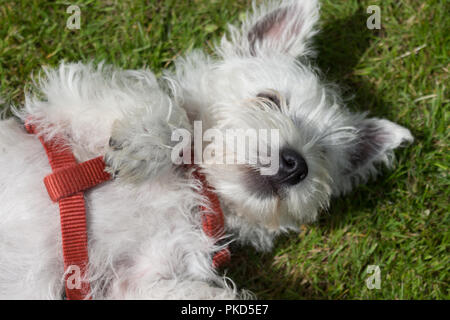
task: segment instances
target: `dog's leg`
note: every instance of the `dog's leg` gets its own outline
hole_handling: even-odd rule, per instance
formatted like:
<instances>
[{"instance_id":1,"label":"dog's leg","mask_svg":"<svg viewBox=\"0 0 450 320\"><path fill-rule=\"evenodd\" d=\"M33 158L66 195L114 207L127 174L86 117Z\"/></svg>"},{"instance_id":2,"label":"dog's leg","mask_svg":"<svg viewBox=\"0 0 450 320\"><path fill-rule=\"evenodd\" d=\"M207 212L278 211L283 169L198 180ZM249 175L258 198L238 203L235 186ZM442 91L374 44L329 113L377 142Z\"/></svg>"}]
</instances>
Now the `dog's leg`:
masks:
<instances>
[{"instance_id":1,"label":"dog's leg","mask_svg":"<svg viewBox=\"0 0 450 320\"><path fill-rule=\"evenodd\" d=\"M197 280L192 280L170 279L145 281L145 279L137 279L137 281L130 281L128 277L128 281L120 281L113 286L110 299L137 299L178 300L182 299L197 300L224 299L229 300L238 298L237 292L230 287L222 286L218 286L205 281Z\"/></svg>"},{"instance_id":2,"label":"dog's leg","mask_svg":"<svg viewBox=\"0 0 450 320\"><path fill-rule=\"evenodd\" d=\"M36 137L26 133L14 119L0 121L0 148L1 152L0 161L0 299L61 299L64 287L63 276L63 263L61 249L61 238L57 204L52 203L48 197L42 182L43 177L49 172L49 165L44 150Z\"/></svg>"},{"instance_id":3,"label":"dog's leg","mask_svg":"<svg viewBox=\"0 0 450 320\"><path fill-rule=\"evenodd\" d=\"M115 121L113 125L111 136L105 158L108 167L107 170L112 174L127 182L134 183L138 183L152 179L164 174L168 169L172 168L171 153L176 142L171 139L173 130L178 128L189 129L190 126L185 112L167 97L162 99L162 101L156 102L151 106L139 108L126 115L121 119Z\"/></svg>"}]
</instances>

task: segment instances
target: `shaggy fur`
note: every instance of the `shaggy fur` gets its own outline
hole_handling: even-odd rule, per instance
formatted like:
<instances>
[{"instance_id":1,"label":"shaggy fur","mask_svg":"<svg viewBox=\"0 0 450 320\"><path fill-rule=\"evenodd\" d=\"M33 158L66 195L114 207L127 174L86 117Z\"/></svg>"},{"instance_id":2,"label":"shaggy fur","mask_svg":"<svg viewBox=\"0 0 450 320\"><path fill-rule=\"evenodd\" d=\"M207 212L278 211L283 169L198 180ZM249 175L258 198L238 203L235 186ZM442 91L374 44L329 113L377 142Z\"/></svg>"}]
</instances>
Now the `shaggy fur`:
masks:
<instances>
[{"instance_id":1,"label":"shaggy fur","mask_svg":"<svg viewBox=\"0 0 450 320\"><path fill-rule=\"evenodd\" d=\"M252 11L240 29L230 25L229 36L222 39L213 58L197 50L179 59L173 72L169 72L158 82L150 70L125 71L102 65L62 64L57 69L46 69L33 91L27 94L24 107L15 111L20 120L31 119L45 139L62 137L80 162L103 155L115 179L86 192L90 266L89 271L93 298L102 299L153 298L179 298L204 299L245 297L246 293L237 291L231 281L219 275L211 266L211 257L219 248L202 232L199 205L206 202L198 193L200 185L192 176L191 170L173 164L170 155L176 143L170 135L178 127L192 132L194 120L201 121L204 129L279 129L281 147L289 147L303 156L308 165L308 175L302 182L274 193L263 194L260 189L265 187L258 165L201 164L201 168L219 196L225 215L227 238L251 244L262 250L270 250L275 236L288 230L296 230L300 224L315 220L320 210L327 208L331 197L345 193L377 172L378 164L393 165L393 149L413 140L409 130L389 121L347 111L337 93L322 83L307 58L314 54L310 41L315 32L319 6L316 0L270 1ZM42 183L50 168L43 148L35 136L27 134L15 119L0 122L0 298L59 299L64 294L63 267L58 206L50 201Z\"/></svg>"}]
</instances>

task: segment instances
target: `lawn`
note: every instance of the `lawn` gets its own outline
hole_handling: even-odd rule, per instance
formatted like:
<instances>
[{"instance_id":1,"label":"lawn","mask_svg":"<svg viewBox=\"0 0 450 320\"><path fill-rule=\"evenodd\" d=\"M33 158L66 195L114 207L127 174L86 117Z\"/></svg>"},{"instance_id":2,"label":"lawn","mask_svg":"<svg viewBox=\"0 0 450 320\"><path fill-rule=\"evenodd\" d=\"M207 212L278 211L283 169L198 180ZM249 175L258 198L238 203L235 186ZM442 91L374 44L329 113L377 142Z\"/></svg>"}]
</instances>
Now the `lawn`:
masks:
<instances>
[{"instance_id":1,"label":"lawn","mask_svg":"<svg viewBox=\"0 0 450 320\"><path fill-rule=\"evenodd\" d=\"M449 247L449 99L447 90L449 70L450 4L444 0L322 1L321 31L316 42L319 55L315 62L323 71L324 77L341 85L348 100L349 109L370 111L372 115L387 118L409 128L415 137L414 145L398 151L396 168L345 197L334 200L331 207L317 223L302 227L300 234L289 234L279 239L273 252L261 254L250 248L234 248L232 264L226 271L239 287L249 289L260 298L277 299L448 299L450 274ZM218 0L104 1L0 1L0 91L3 98L16 104L23 102L23 88L42 65L57 65L59 61L105 61L124 68L150 67L158 74L165 68L172 68L174 59L193 48L199 47L209 51L224 31L227 23L241 20L250 6L250 0L222 1ZM77 30L66 29L67 7L76 3L81 9L81 28ZM375 4L381 8L381 29L368 30L366 7ZM366 272L369 265L379 266L381 283L379 289L369 289L365 280L372 275Z\"/></svg>"}]
</instances>

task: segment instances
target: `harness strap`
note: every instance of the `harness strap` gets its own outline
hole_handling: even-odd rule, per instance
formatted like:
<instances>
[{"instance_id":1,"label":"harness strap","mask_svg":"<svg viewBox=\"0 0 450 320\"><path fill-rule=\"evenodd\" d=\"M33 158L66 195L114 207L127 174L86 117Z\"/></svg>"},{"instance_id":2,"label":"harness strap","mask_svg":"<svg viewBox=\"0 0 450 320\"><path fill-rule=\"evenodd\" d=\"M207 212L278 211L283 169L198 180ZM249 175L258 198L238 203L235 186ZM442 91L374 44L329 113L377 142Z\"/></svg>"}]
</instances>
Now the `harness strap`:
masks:
<instances>
[{"instance_id":1,"label":"harness strap","mask_svg":"<svg viewBox=\"0 0 450 320\"><path fill-rule=\"evenodd\" d=\"M201 181L202 189L202 193L209 201L210 207L209 209L203 206L200 206L200 211L203 212L202 219L202 227L206 235L214 239L220 239L224 234L224 217L217 194L213 192L211 188L208 184L204 175L198 169L193 172L195 178ZM230 261L231 255L228 246L226 246L214 254L213 259L213 268L219 268Z\"/></svg>"},{"instance_id":2,"label":"harness strap","mask_svg":"<svg viewBox=\"0 0 450 320\"><path fill-rule=\"evenodd\" d=\"M57 169L51 174L44 178L44 183L51 199L55 202L72 195L78 192L86 190L110 179L109 173L105 172L105 164L103 158L101 156L82 163L65 167L63 168Z\"/></svg>"},{"instance_id":3,"label":"harness strap","mask_svg":"<svg viewBox=\"0 0 450 320\"><path fill-rule=\"evenodd\" d=\"M89 282L84 280L87 274L88 256L86 214L85 201L83 191L110 179L110 175L104 171L105 165L100 157L77 165L76 160L70 149L65 147L56 140L46 141L41 137L39 137L48 157L53 173L44 178L44 182L51 199L59 204L65 277L65 291L67 300L80 300L89 298L90 288ZM33 125L25 124L28 133L35 134L36 130Z\"/></svg>"}]
</instances>

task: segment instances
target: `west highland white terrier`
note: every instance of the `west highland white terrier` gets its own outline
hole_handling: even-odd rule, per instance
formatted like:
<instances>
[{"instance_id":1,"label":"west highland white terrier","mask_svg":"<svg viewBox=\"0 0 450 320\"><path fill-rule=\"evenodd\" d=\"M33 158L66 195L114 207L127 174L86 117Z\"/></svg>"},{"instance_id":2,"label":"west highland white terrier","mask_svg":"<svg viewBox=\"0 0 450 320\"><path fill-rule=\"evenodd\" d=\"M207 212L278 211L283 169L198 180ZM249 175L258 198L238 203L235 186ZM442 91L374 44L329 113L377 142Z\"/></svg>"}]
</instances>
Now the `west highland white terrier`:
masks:
<instances>
[{"instance_id":1,"label":"west highland white terrier","mask_svg":"<svg viewBox=\"0 0 450 320\"><path fill-rule=\"evenodd\" d=\"M217 45L213 57L196 50L177 60L175 70L166 72L158 81L150 70L121 70L107 66L76 63L62 64L57 69L46 69L33 90L26 93L24 106L15 110L16 118L2 120L0 126L0 297L8 299L62 299L67 286L64 268L61 229L58 204L50 199L42 180L52 172L44 149L38 138L45 142L57 140L74 154L79 163L98 157L103 157L112 179L85 192L89 263L83 281L89 281L90 289L87 298L102 299L222 299L247 297L245 291L238 291L233 283L214 268L213 256L232 241L250 244L261 250L270 250L274 237L316 219L320 211L327 208L331 197L344 194L377 173L380 162L391 167L394 157L392 150L414 140L409 130L385 119L368 118L366 113L350 113L336 91L324 84L308 61L314 53L311 43L319 16L319 6L316 0L278 0L255 6L240 27L230 26L229 33ZM224 215L225 229L220 242L202 229L204 210L214 211L201 189L204 184L194 172L201 172L219 200ZM248 144L243 163L206 161L239 153L229 140L217 138L229 130L249 130L275 132L274 139L257 135L257 144ZM277 159L277 170L269 174L261 174L269 159ZM36 129L37 134L29 134L17 119ZM179 160L192 158L196 158L193 165L180 164ZM204 135L195 138L194 126L200 126ZM191 140L181 139L185 132L192 134ZM253 152L258 161L249 161Z\"/></svg>"}]
</instances>

